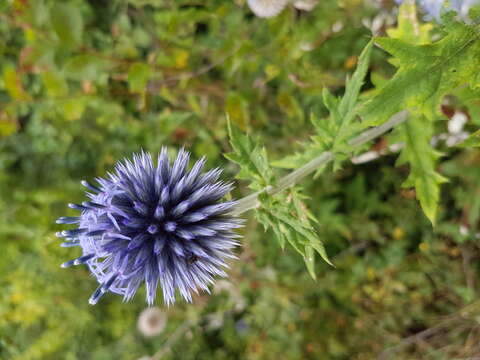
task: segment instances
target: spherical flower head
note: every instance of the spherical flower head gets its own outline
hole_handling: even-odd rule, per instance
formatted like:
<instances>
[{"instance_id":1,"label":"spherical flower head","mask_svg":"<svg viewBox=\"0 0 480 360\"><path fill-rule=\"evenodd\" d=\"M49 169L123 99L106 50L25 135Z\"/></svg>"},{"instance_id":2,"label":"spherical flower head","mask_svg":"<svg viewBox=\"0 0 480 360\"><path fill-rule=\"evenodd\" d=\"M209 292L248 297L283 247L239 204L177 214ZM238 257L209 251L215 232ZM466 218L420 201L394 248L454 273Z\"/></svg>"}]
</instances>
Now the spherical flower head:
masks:
<instances>
[{"instance_id":1,"label":"spherical flower head","mask_svg":"<svg viewBox=\"0 0 480 360\"><path fill-rule=\"evenodd\" d=\"M273 17L277 15L286 7L290 0L247 0L248 6L256 16L266 18Z\"/></svg>"},{"instance_id":2,"label":"spherical flower head","mask_svg":"<svg viewBox=\"0 0 480 360\"><path fill-rule=\"evenodd\" d=\"M197 293L199 289L209 292L208 285L212 283L215 276L227 277L224 271L227 259L234 258L233 250L238 244L234 229L241 226L241 220L229 214L235 205L234 201L219 201L233 189L231 184L218 181L221 172L218 168L202 173L205 162L204 158L196 162L191 169L187 170L190 154L182 149L172 165L167 154L167 150L163 148L155 165L150 154L143 152L116 164L115 171L104 178L97 178L98 187L83 180L89 200L80 205L72 204L68 206L81 212L79 217L62 217L56 221L60 224L78 224L77 228L56 233L60 237L66 238L63 247L78 246L82 249L83 255L73 260L65 262L62 267L85 264L100 284L88 301L94 305L107 292L123 295L124 301L130 300L141 284L145 282L147 303L154 304L158 286L162 288L164 302L168 305L174 303L176 289L186 301L192 301L192 292Z\"/></svg>"}]
</instances>

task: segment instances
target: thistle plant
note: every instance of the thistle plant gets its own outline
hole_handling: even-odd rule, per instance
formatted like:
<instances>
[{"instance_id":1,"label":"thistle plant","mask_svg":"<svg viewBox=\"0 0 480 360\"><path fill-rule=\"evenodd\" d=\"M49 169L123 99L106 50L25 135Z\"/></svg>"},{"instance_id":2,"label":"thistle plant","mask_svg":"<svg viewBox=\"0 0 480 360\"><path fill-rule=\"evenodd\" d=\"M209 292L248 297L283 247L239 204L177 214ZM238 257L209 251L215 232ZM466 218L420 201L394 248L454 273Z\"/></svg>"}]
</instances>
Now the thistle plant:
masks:
<instances>
[{"instance_id":1,"label":"thistle plant","mask_svg":"<svg viewBox=\"0 0 480 360\"><path fill-rule=\"evenodd\" d=\"M57 224L78 224L77 229L58 231L57 236L65 239L63 247L81 247L83 255L62 264L62 268L85 263L100 284L90 298L89 303L95 305L105 293L110 292L122 295L125 301L130 301L141 284L145 282L148 305L154 304L158 285L162 288L164 302L168 305L175 303L175 289L187 301L192 301L191 293L200 289L208 292L214 276L228 276L222 268L228 267L225 260L236 258L232 251L239 244L236 239L240 237L233 230L240 227L242 222L237 216L260 205L259 198L263 193L274 195L293 185L334 159L333 153L327 151L280 180L276 187L267 187L240 200L219 202L232 188L231 184L217 181L221 171L214 169L202 174L205 159L198 160L190 171L186 170L190 154L182 149L171 167L164 147L155 166L150 154L143 152L116 164L115 173L109 173L107 178L97 178L98 187L87 181L81 183L88 189L87 196L90 200L77 204L69 204L70 208L82 212L79 217L62 217L57 220ZM351 146L359 146L377 137L406 120L406 114L402 112L383 125L365 132L350 141Z\"/></svg>"},{"instance_id":2,"label":"thistle plant","mask_svg":"<svg viewBox=\"0 0 480 360\"><path fill-rule=\"evenodd\" d=\"M1 242L0 359L145 359L218 357L223 358L385 358L475 358L478 354L480 203L478 192L480 180L480 29L478 0L335 1L331 0L134 1L45 0L39 1L0 1L0 234Z\"/></svg>"},{"instance_id":3,"label":"thistle plant","mask_svg":"<svg viewBox=\"0 0 480 360\"><path fill-rule=\"evenodd\" d=\"M81 182L89 190L87 194L89 201L68 206L81 212L78 217L61 217L56 222L60 224L78 224L78 228L59 232L58 236L67 240L61 245L66 247L77 246L82 249L82 256L63 263L62 268L85 263L100 284L89 299L90 304L95 304L107 292L121 294L126 302L132 298L141 284L145 283L148 303L153 305L159 283L162 289L164 302L168 305L175 302L175 290L178 289L184 300L191 301L191 293L201 289L206 291L214 276L225 276L226 259L235 258L231 250L238 244L233 230L241 225L241 221L230 214L235 202L231 201L218 202L233 188L231 184L218 181L221 170L215 169L202 173L205 162L204 158L196 162L191 169L187 170L190 154L182 149L171 166L167 154L167 149L163 148L155 165L150 154L143 152L117 164L114 173L110 173L107 178L96 178L98 186L86 181Z\"/></svg>"},{"instance_id":4,"label":"thistle plant","mask_svg":"<svg viewBox=\"0 0 480 360\"><path fill-rule=\"evenodd\" d=\"M475 67L465 66L465 71L458 73L464 63L477 58L479 33L477 27L457 22L449 22L447 34L442 40L423 48L429 27L411 26L416 11L414 1L409 1L400 7L398 29L390 29L390 38L377 38L375 42L393 55L398 72L388 83L365 101L360 101L360 92L367 74L374 42L370 41L359 56L356 70L347 81L343 97L337 98L324 88L323 102L330 115L325 119L312 118L315 134L301 152L273 162L268 159L267 150L229 122L228 128L232 152L224 156L239 166L238 179L248 181L252 193L236 201L221 200L234 189L232 183L219 181L220 169L203 172L205 158L198 161L188 171L189 153L181 149L172 165L169 160L166 148L162 149L155 164L150 154L143 152L120 162L106 178L96 178L97 185L84 181L89 201L69 206L81 212L79 216L58 218L58 224L76 224L77 228L58 232L66 240L61 246L82 248L82 255L64 263L63 267L85 263L99 284L89 301L95 305L106 292L121 294L126 302L133 297L140 285L145 284L148 304L154 303L159 285L166 305L174 304L176 291L187 301L192 301L192 294L199 290L208 291L216 276L226 277L227 260L236 258L232 250L239 245L236 229L243 225L238 216L249 210L254 210L256 219L267 229L272 229L282 249L288 244L303 257L308 271L315 278L315 254L331 264L322 242L315 229L315 220L305 203L307 196L298 185L307 176L314 173L318 176L329 162L334 170L339 169L343 162L372 140L396 128L395 132L405 143L398 162L410 164L410 174L404 186L413 187L426 216L435 224L440 194L440 186L446 179L435 169L439 154L430 146L432 109L439 107L447 89L468 81ZM291 169L290 173L281 177L277 168ZM279 3L266 1L265 6ZM413 63L410 54L417 54ZM476 144L476 138L466 140ZM404 42L413 38L413 43Z\"/></svg>"}]
</instances>

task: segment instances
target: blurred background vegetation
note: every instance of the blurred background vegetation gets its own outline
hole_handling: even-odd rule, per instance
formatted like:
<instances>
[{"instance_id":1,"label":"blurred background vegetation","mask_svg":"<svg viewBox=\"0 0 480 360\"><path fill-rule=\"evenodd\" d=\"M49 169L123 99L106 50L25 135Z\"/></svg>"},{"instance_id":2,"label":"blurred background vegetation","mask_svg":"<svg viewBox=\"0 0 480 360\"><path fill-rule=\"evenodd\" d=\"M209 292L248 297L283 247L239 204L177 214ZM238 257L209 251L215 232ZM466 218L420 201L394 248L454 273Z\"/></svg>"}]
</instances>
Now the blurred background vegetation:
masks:
<instances>
[{"instance_id":1,"label":"blurred background vegetation","mask_svg":"<svg viewBox=\"0 0 480 360\"><path fill-rule=\"evenodd\" d=\"M165 144L174 151L184 145L197 158L206 154L210 166L224 166L224 179L232 178L238 170L221 155L229 150L225 113L241 128L262 139L274 160L300 149L299 142L307 139L313 129L307 120L312 112L326 113L321 100L322 87L342 95L346 76L354 70L358 55L374 32L381 35L396 23L394 1L321 0L311 8L290 6L277 17L267 20L254 17L243 0L67 0L9 0L0 2L0 336L0 359L313 359L449 359L480 355L480 329L479 276L480 150L455 150L441 160L439 171L451 180L443 186L439 222L433 230L410 190L400 189L409 168L394 166L396 155L385 156L375 161L345 167L304 183L310 208L319 221L317 230L336 268L318 262L316 282L309 277L301 257L290 251L281 251L271 233L265 233L251 217L244 231L243 245L225 280L218 281L212 292L196 297L193 304L179 303L169 309L157 304L167 319L164 330L149 338L137 321L146 306L142 292L130 303L124 305L119 297L108 295L94 308L86 302L96 285L85 267L65 270L58 265L76 256L76 249L59 248L54 219L67 213L66 204L84 199L79 180L102 176L119 159L141 149L156 152ZM463 102L451 97L444 107L444 120L461 111L472 124L480 125L478 100L466 93ZM370 68L371 80L389 77L394 72L386 54L376 48ZM241 183L234 194L239 197L248 193ZM438 124L446 132L447 120Z\"/></svg>"}]
</instances>

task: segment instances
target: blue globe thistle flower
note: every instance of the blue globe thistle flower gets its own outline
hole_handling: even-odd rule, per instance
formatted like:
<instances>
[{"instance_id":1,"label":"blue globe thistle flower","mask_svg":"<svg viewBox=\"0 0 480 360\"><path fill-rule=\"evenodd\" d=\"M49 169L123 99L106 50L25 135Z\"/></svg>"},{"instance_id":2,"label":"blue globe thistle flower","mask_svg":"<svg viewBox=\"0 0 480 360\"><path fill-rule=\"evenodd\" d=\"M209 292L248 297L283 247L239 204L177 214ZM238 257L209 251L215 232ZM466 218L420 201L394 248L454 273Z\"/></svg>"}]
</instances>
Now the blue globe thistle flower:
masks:
<instances>
[{"instance_id":1,"label":"blue globe thistle flower","mask_svg":"<svg viewBox=\"0 0 480 360\"><path fill-rule=\"evenodd\" d=\"M192 301L192 292L198 293L198 288L209 292L208 285L212 283L214 276L227 277L223 269L227 267L226 260L235 257L232 251L238 244L234 229L241 226L241 220L229 214L235 205L235 201L219 202L232 188L232 184L218 181L221 170L215 169L202 173L205 157L196 162L191 169L187 170L190 154L182 149L172 165L169 160L166 148L162 148L155 167L151 155L144 152L134 155L132 160L127 159L117 164L113 173L108 173L108 178L97 178L98 187L86 181L81 182L89 191L87 195L89 199L81 204L69 204L70 207L81 212L79 217L61 217L56 222L60 224L78 224L77 228L58 232L57 236L65 238L64 247L79 246L83 253L80 257L63 263L62 268L85 263L100 284L88 301L93 305L107 292L123 295L124 301L130 300L144 281L146 288L146 298L149 305L154 303L158 285L162 288L164 302L169 305L174 303L176 288L187 302Z\"/></svg>"}]
</instances>

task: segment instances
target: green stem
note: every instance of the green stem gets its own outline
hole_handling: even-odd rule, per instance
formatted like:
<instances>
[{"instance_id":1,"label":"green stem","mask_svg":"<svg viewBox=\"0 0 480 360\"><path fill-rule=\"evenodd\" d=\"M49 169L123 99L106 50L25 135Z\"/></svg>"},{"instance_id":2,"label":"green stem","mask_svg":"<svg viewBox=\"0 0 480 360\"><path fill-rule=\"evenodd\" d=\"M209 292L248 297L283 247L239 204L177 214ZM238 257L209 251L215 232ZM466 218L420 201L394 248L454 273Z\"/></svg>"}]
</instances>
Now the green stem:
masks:
<instances>
[{"instance_id":1,"label":"green stem","mask_svg":"<svg viewBox=\"0 0 480 360\"><path fill-rule=\"evenodd\" d=\"M334 155L331 151L326 151L303 166L291 172L279 180L276 186L268 186L261 190L251 194L239 200L232 212L233 215L239 215L249 210L259 207L260 203L257 198L261 193L265 193L269 195L274 195L298 183L306 177L314 172L320 167L326 164L334 159ZM348 144L353 147L357 147L366 143L384 134L391 129L407 120L408 116L408 112L404 110L392 116L388 121L381 125L367 130L349 141Z\"/></svg>"}]
</instances>

